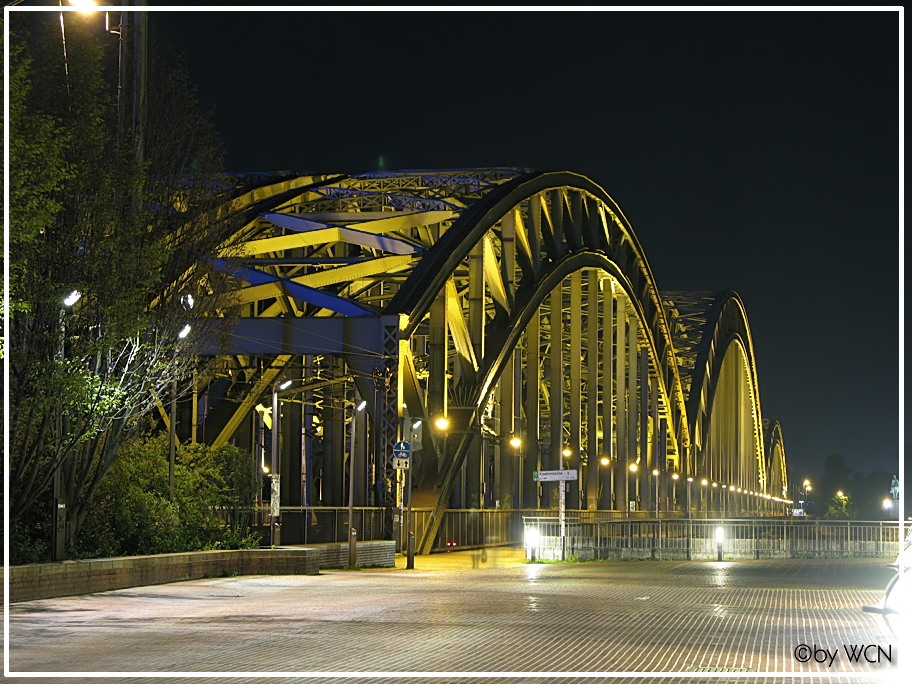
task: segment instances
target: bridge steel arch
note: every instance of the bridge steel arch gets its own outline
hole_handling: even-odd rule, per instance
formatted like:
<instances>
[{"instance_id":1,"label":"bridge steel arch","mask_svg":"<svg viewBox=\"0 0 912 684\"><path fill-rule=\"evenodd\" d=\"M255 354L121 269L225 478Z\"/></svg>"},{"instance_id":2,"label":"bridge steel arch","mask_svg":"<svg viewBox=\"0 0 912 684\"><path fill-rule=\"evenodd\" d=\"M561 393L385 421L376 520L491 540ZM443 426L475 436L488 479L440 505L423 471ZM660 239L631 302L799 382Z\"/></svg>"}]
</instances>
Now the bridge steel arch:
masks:
<instances>
[{"instance_id":1,"label":"bridge steel arch","mask_svg":"<svg viewBox=\"0 0 912 684\"><path fill-rule=\"evenodd\" d=\"M223 215L244 214L237 237L214 261L238 285L223 308L233 322L231 332L208 351L224 359L218 376L197 379L191 421L213 445L232 441L253 451L261 464L282 472L282 503L340 505L349 489L347 457L356 463L355 496L358 505L394 506L401 501L402 472L393 469L392 444L407 438L415 449L416 503L434 508L419 550L429 552L446 508L549 508L555 504L551 491L532 480L532 471L572 467L580 476L567 496L570 509L672 510L684 506L672 477L718 476L715 481L766 495L768 463L764 453L753 351L741 300L731 292L699 315L685 310L692 302L682 292L672 299L661 295L639 242L616 202L587 177L565 171L545 172L509 168L313 176L279 179L252 191L256 201L235 202ZM366 399L369 424L351 456L353 405ZM726 410L733 395L750 420L751 430L712 428L733 420ZM446 416L448 431L431 429L432 420ZM759 510L746 501L739 510Z\"/></svg>"}]
</instances>

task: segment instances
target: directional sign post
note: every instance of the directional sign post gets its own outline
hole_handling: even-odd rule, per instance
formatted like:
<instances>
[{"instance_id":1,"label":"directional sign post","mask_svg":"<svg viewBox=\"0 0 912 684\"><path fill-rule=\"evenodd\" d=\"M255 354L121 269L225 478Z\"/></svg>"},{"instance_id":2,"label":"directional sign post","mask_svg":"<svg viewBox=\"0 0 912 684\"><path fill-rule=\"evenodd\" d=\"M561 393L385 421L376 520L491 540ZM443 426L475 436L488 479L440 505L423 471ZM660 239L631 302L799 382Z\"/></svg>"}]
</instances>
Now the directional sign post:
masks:
<instances>
[{"instance_id":1,"label":"directional sign post","mask_svg":"<svg viewBox=\"0 0 912 684\"><path fill-rule=\"evenodd\" d=\"M533 471L533 480L538 482L557 481L559 484L559 519L562 555L562 560L565 560L565 500L566 482L570 480L578 480L578 474L576 470L572 470L562 469L563 470L537 471Z\"/></svg>"},{"instance_id":2,"label":"directional sign post","mask_svg":"<svg viewBox=\"0 0 912 684\"><path fill-rule=\"evenodd\" d=\"M393 448L393 460L395 469L406 470L406 496L407 502L406 525L406 548L407 560L406 569L414 569L414 548L411 531L411 473L412 471L410 466L411 462L410 455L411 447L409 441L400 441L395 444Z\"/></svg>"}]
</instances>

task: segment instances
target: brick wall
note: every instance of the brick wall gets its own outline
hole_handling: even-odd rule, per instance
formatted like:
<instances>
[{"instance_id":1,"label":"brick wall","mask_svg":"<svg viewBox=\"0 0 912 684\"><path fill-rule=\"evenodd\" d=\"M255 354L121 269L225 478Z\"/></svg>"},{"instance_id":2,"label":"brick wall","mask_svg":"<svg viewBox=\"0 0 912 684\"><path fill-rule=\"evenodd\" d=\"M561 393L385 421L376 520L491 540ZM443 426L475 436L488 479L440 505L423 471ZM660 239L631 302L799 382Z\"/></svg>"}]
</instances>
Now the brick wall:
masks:
<instances>
[{"instance_id":1,"label":"brick wall","mask_svg":"<svg viewBox=\"0 0 912 684\"><path fill-rule=\"evenodd\" d=\"M70 595L85 594L122 588L166 583L185 580L234 575L269 574L319 574L320 551L314 548L272 549L219 550L116 558L91 559L15 566L9 568L10 602L15 602Z\"/></svg>"},{"instance_id":2,"label":"brick wall","mask_svg":"<svg viewBox=\"0 0 912 684\"><path fill-rule=\"evenodd\" d=\"M356 545L356 559L359 567L395 567L395 541L359 541ZM319 563L321 568L333 568L344 567L348 565L348 543L343 543L316 544L312 548L319 549L321 555Z\"/></svg>"}]
</instances>

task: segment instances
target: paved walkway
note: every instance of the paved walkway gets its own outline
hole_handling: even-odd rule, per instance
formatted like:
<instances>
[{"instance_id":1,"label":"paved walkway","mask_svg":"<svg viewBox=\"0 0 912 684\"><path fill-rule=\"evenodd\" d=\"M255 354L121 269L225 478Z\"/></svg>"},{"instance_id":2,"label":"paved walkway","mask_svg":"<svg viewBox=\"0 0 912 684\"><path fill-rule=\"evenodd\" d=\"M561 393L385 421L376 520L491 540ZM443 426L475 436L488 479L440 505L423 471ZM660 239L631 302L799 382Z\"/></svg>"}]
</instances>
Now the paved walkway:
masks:
<instances>
[{"instance_id":1,"label":"paved walkway","mask_svg":"<svg viewBox=\"0 0 912 684\"><path fill-rule=\"evenodd\" d=\"M49 673L125 673L117 682L170 681L141 676L151 672L193 673L193 681L234 682L281 681L265 673L283 673L300 682L516 682L544 684L563 672L571 675L562 682L635 681L681 681L648 673L699 672L707 682L786 682L815 673L842 673L840 680L817 677L800 681L900 681L900 645L879 617L860 612L862 605L876 603L891 573L882 559L711 562L624 561L565 564L525 564L518 549L489 550L486 554L459 552L416 557L415 570L405 570L402 558L396 568L325 572L318 576L253 576L202 580L15 604L10 607L10 669L17 673L48 673L38 680L15 677L11 681L61 681ZM576 676L572 673L643 673L647 679ZM759 678L765 672L790 673L776 678ZM67 681L92 681L81 675ZM454 673L434 677L415 674ZM238 674L216 679L216 673Z\"/></svg>"}]
</instances>

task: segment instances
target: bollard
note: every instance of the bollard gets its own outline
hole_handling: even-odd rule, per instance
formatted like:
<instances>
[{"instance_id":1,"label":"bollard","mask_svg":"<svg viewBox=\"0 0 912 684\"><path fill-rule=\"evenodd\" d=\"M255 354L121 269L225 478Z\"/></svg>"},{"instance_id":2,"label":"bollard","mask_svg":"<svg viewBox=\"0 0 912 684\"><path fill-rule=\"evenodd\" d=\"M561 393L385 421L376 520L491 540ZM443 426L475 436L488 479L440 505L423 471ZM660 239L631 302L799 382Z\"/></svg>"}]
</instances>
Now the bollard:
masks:
<instances>
[{"instance_id":1,"label":"bollard","mask_svg":"<svg viewBox=\"0 0 912 684\"><path fill-rule=\"evenodd\" d=\"M410 532L408 536L407 545L407 556L406 569L414 569L414 548L415 536L414 532Z\"/></svg>"},{"instance_id":2,"label":"bollard","mask_svg":"<svg viewBox=\"0 0 912 684\"><path fill-rule=\"evenodd\" d=\"M348 563L349 567L357 567L356 552L356 545L357 531L355 528L351 528L350 532L349 541L349 559Z\"/></svg>"}]
</instances>

